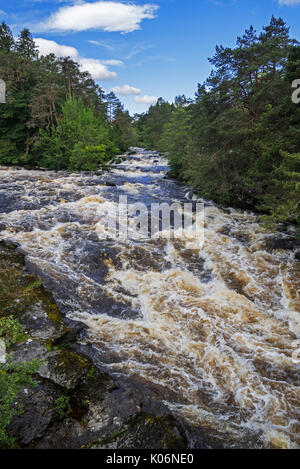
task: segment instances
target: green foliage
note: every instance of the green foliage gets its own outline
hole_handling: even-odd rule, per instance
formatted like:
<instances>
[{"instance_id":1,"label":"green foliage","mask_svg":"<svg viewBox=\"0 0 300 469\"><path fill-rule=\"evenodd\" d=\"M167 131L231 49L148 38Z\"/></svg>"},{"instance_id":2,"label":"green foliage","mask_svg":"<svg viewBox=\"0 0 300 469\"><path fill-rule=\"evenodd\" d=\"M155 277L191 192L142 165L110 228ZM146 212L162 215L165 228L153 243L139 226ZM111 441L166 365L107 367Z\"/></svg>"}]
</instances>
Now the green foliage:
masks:
<instances>
[{"instance_id":1,"label":"green foliage","mask_svg":"<svg viewBox=\"0 0 300 469\"><path fill-rule=\"evenodd\" d=\"M16 399L22 387L27 386L34 386L34 381L32 376L42 364L40 360L32 360L34 361L20 364L15 364L9 361L7 364L0 366L0 448L6 448L13 445L13 440L7 436L6 429L14 416L21 413L22 409L15 404Z\"/></svg>"},{"instance_id":2,"label":"green foliage","mask_svg":"<svg viewBox=\"0 0 300 469\"><path fill-rule=\"evenodd\" d=\"M167 152L173 174L195 187L202 196L226 205L231 205L247 209L257 209L266 213L264 220L299 222L299 182L300 108L292 102L292 80L300 78L300 47L289 35L289 29L281 18L272 17L270 24L258 35L252 27L239 37L235 48L217 46L215 56L209 60L214 68L208 80L198 87L194 102L178 95L174 107L160 103L150 108L148 113L139 117L136 124L141 142L147 146Z\"/></svg>"},{"instance_id":3,"label":"green foliage","mask_svg":"<svg viewBox=\"0 0 300 469\"><path fill-rule=\"evenodd\" d=\"M24 288L24 291L27 292L31 291L37 288L40 288L42 285L42 283L40 279L37 279L35 280Z\"/></svg>"},{"instance_id":4,"label":"green foliage","mask_svg":"<svg viewBox=\"0 0 300 469\"><path fill-rule=\"evenodd\" d=\"M297 221L300 226L300 153L292 154L282 152L282 161L279 167L276 168L272 171L269 184L269 192L265 195L261 204L261 209L266 210L270 213L270 218L280 221Z\"/></svg>"},{"instance_id":5,"label":"green foliage","mask_svg":"<svg viewBox=\"0 0 300 469\"><path fill-rule=\"evenodd\" d=\"M136 143L136 137L129 114L123 110L120 102L113 93L106 95L87 72L82 72L80 66L70 58L57 58L52 54L40 57L34 41L29 30L25 28L15 41L8 26L4 22L0 26L0 76L7 84L7 102L5 106L0 106L0 164L15 165L44 166L52 169L95 170L99 164ZM95 148L101 146L100 150Z\"/></svg>"},{"instance_id":6,"label":"green foliage","mask_svg":"<svg viewBox=\"0 0 300 469\"><path fill-rule=\"evenodd\" d=\"M20 341L25 340L26 337L24 333L24 330L20 323L11 316L6 317L0 317L0 337L5 343L7 348L12 344L16 343Z\"/></svg>"},{"instance_id":7,"label":"green foliage","mask_svg":"<svg viewBox=\"0 0 300 469\"><path fill-rule=\"evenodd\" d=\"M141 115L136 122L135 127L137 130L139 137L139 145L143 146L150 149L157 149L159 144L160 139L163 131L164 125L168 123L171 117L172 113L175 109L174 105L167 102L160 98L156 105L150 107L148 113Z\"/></svg>"},{"instance_id":8,"label":"green foliage","mask_svg":"<svg viewBox=\"0 0 300 469\"><path fill-rule=\"evenodd\" d=\"M13 446L13 440L7 436L6 429L14 415L22 412L22 409L15 404L18 394L23 386L34 386L34 381L32 376L42 364L41 360L34 360L30 362L19 364L13 363L11 358L8 354L6 364L0 365L0 448L7 448ZM0 339L4 341L7 347L21 340L25 339L23 328L19 322L11 317L0 317Z\"/></svg>"},{"instance_id":9,"label":"green foliage","mask_svg":"<svg viewBox=\"0 0 300 469\"><path fill-rule=\"evenodd\" d=\"M73 99L66 101L62 108L62 114L56 127L52 127L50 135L44 131L41 132L40 139L36 145L36 149L43 154L41 162L44 166L54 169L60 169L83 170L92 171L97 169L99 165L109 160L112 155L116 153L118 149L114 145L110 138L110 130L108 125L100 116L95 116L91 108L86 108L82 100Z\"/></svg>"},{"instance_id":10,"label":"green foliage","mask_svg":"<svg viewBox=\"0 0 300 469\"><path fill-rule=\"evenodd\" d=\"M72 411L70 403L70 397L68 396L62 396L58 398L57 398L55 402L55 406L58 413L58 417L61 419L71 414Z\"/></svg>"},{"instance_id":11,"label":"green foliage","mask_svg":"<svg viewBox=\"0 0 300 469\"><path fill-rule=\"evenodd\" d=\"M97 170L100 164L104 164L107 159L105 151L106 151L106 147L104 144L96 146L83 146L79 143L77 143L72 151L69 162L69 167L73 170L77 170L92 171Z\"/></svg>"}]
</instances>

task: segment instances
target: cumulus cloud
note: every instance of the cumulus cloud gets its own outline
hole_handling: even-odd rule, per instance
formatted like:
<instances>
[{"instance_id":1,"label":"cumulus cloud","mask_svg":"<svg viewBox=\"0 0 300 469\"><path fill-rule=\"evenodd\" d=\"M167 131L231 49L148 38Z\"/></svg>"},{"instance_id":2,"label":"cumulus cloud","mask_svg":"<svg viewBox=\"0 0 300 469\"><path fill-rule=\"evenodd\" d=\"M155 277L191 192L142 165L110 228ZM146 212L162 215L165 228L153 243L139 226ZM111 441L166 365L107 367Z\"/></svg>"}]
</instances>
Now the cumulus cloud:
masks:
<instances>
[{"instance_id":1,"label":"cumulus cloud","mask_svg":"<svg viewBox=\"0 0 300 469\"><path fill-rule=\"evenodd\" d=\"M51 53L55 54L58 57L64 57L68 56L78 62L82 71L86 71L90 73L93 78L97 81L105 81L114 79L117 75L116 73L109 70L107 65L119 65L123 63L120 61L101 61L96 59L86 58L80 57L80 56L76 48L59 44L54 41L48 40L41 38L34 38L35 42L39 48L40 55L47 55Z\"/></svg>"},{"instance_id":2,"label":"cumulus cloud","mask_svg":"<svg viewBox=\"0 0 300 469\"><path fill-rule=\"evenodd\" d=\"M135 98L135 102L139 104L145 104L152 105L157 103L158 97L153 96L149 96L145 95L146 96L136 96Z\"/></svg>"},{"instance_id":3,"label":"cumulus cloud","mask_svg":"<svg viewBox=\"0 0 300 469\"><path fill-rule=\"evenodd\" d=\"M128 95L126 96L133 95L139 95L141 92L141 90L137 88L127 85L123 85L125 86L118 86L111 88L111 92L112 91L117 94L122 95Z\"/></svg>"},{"instance_id":4,"label":"cumulus cloud","mask_svg":"<svg viewBox=\"0 0 300 469\"><path fill-rule=\"evenodd\" d=\"M120 32L127 33L132 32L141 28L141 22L145 19L151 19L155 18L155 13L158 8L158 5L149 4L141 5L129 4L113 1L99 1L92 3L84 2L70 6L63 6L56 12L49 17L49 19L37 26L35 30L46 31L73 31L96 30L102 30L110 32Z\"/></svg>"},{"instance_id":5,"label":"cumulus cloud","mask_svg":"<svg viewBox=\"0 0 300 469\"><path fill-rule=\"evenodd\" d=\"M91 75L96 81L105 80L105 81L110 80L111 80L117 77L116 73L109 70L108 67L96 59L83 58L79 58L79 62L81 70L84 71L88 71Z\"/></svg>"},{"instance_id":6,"label":"cumulus cloud","mask_svg":"<svg viewBox=\"0 0 300 469\"><path fill-rule=\"evenodd\" d=\"M69 46L61 45L52 40L48 40L41 38L35 38L34 40L39 49L40 53L40 55L45 55L45 56L51 53L55 54L58 57L70 57L74 59L78 59L79 55L77 49L73 47Z\"/></svg>"}]
</instances>

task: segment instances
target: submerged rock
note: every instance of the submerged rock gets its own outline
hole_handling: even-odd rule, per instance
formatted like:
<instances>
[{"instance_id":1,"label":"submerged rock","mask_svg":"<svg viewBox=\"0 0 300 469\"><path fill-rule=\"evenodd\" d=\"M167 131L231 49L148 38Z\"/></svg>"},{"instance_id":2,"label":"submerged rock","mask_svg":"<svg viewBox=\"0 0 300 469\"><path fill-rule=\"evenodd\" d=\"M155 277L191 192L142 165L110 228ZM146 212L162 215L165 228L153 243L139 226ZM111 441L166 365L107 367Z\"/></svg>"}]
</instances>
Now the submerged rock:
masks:
<instances>
[{"instance_id":1,"label":"submerged rock","mask_svg":"<svg viewBox=\"0 0 300 469\"><path fill-rule=\"evenodd\" d=\"M292 237L273 238L273 237L267 239L264 244L264 248L269 251L275 250L277 249L292 250L296 247L297 243L296 239Z\"/></svg>"}]
</instances>

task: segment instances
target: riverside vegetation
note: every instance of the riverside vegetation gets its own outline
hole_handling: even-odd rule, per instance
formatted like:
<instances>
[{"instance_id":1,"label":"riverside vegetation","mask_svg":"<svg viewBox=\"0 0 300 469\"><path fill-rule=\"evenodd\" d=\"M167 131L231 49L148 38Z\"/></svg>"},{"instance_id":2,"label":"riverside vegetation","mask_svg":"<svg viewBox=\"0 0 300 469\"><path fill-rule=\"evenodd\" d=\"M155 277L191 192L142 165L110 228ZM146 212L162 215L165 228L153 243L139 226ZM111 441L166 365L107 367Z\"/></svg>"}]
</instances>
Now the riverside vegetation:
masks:
<instances>
[{"instance_id":1,"label":"riverside vegetation","mask_svg":"<svg viewBox=\"0 0 300 469\"><path fill-rule=\"evenodd\" d=\"M192 185L204 198L211 199L223 205L261 211L263 221L270 223L274 221L300 223L300 106L292 102L292 82L300 77L300 46L289 34L289 29L282 19L272 18L270 23L259 35L252 27L239 37L235 48L217 46L215 55L209 61L215 67L208 80L203 84L199 84L195 99L191 100L179 95L173 105L161 99L144 115L136 121L141 145L168 153L173 175Z\"/></svg>"},{"instance_id":2,"label":"riverside vegetation","mask_svg":"<svg viewBox=\"0 0 300 469\"><path fill-rule=\"evenodd\" d=\"M80 66L69 57L57 58L52 54L40 57L34 41L28 29L24 29L17 40L14 39L8 26L4 22L0 27L0 77L5 81L7 90L7 103L0 108L0 164L36 166L41 166L54 169L87 170L95 170L118 152L126 151L135 137L132 119L113 93L105 94L88 73L80 70Z\"/></svg>"}]
</instances>

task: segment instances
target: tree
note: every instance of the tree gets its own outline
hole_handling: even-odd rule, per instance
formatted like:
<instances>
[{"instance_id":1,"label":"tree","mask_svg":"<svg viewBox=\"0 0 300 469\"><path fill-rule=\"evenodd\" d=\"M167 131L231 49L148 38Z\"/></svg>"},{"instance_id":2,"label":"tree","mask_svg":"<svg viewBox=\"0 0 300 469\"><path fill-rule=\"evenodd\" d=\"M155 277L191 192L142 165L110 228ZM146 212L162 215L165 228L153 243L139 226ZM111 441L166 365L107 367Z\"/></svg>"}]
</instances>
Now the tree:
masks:
<instances>
[{"instance_id":1,"label":"tree","mask_svg":"<svg viewBox=\"0 0 300 469\"><path fill-rule=\"evenodd\" d=\"M13 50L15 44L14 39L12 33L10 29L6 24L5 22L2 22L0 26L0 52L7 54Z\"/></svg>"},{"instance_id":2,"label":"tree","mask_svg":"<svg viewBox=\"0 0 300 469\"><path fill-rule=\"evenodd\" d=\"M92 108L86 108L81 100L69 100L63 105L62 112L57 127L52 127L50 135L46 131L41 131L40 139L37 143L37 150L43 153L43 157L41 163L46 166L55 169L88 170L94 170L98 169L99 165L111 158L111 156L117 152L117 148L110 139L110 133L108 124L99 117L95 116Z\"/></svg>"},{"instance_id":3,"label":"tree","mask_svg":"<svg viewBox=\"0 0 300 469\"><path fill-rule=\"evenodd\" d=\"M135 125L139 134L140 141L140 145L144 146L151 149L158 149L161 136L163 132L164 125L168 123L171 117L172 113L175 109L175 105L167 102L160 97L155 105L150 106L148 113L140 116Z\"/></svg>"},{"instance_id":4,"label":"tree","mask_svg":"<svg viewBox=\"0 0 300 469\"><path fill-rule=\"evenodd\" d=\"M53 168L97 168L97 161L103 161L117 153L119 143L126 149L130 139L130 116L124 113L124 117L118 116L118 125L115 132L113 122L109 122L106 114L107 108L104 92L94 81L89 73L81 70L81 66L69 57L56 58L54 54L40 57L29 29L24 29L15 43L9 28L4 22L0 28L0 77L5 81L7 90L7 102L5 106L0 106L0 163L9 164L43 165ZM78 127L79 124L83 126L81 134ZM75 142L71 139L76 139L77 146L75 151Z\"/></svg>"},{"instance_id":5,"label":"tree","mask_svg":"<svg viewBox=\"0 0 300 469\"><path fill-rule=\"evenodd\" d=\"M16 45L16 50L19 55L29 60L37 60L38 56L38 49L29 30L25 27L21 32L17 40Z\"/></svg>"},{"instance_id":6,"label":"tree","mask_svg":"<svg viewBox=\"0 0 300 469\"><path fill-rule=\"evenodd\" d=\"M289 37L289 29L281 18L272 17L270 22L259 35L252 26L237 38L236 47L230 48L219 45L210 61L214 68L210 76L204 84L198 84L194 103L186 103L184 94L175 98L175 107L169 114L161 100L145 114L140 116L135 125L140 135L140 141L151 148L160 148L168 154L173 174L197 188L202 196L223 204L265 211L271 219L295 221L299 219L299 175L300 107L291 102L292 82L300 77L300 49L296 41Z\"/></svg>"},{"instance_id":7,"label":"tree","mask_svg":"<svg viewBox=\"0 0 300 469\"><path fill-rule=\"evenodd\" d=\"M120 106L120 102L114 92L111 92L105 96L106 106L107 112L107 116L110 123L113 123L114 119L115 121L115 116L117 111Z\"/></svg>"}]
</instances>

